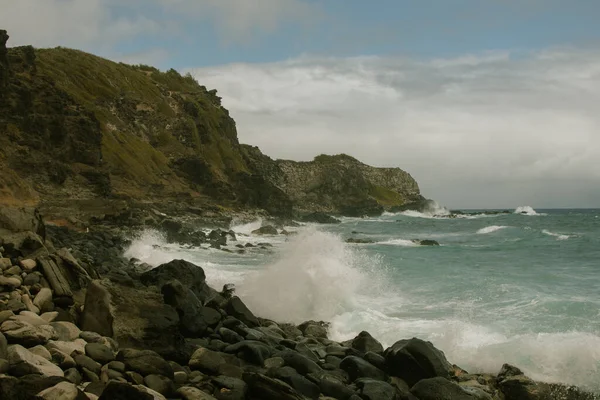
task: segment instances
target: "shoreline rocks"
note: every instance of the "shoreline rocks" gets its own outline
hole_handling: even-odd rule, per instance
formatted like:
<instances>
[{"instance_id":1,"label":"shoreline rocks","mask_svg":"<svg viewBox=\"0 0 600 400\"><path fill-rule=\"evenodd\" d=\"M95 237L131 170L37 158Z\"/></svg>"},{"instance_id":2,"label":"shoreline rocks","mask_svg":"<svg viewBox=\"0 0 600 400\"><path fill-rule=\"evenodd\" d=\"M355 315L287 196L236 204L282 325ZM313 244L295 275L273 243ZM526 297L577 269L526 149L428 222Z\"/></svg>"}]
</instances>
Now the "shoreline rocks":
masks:
<instances>
[{"instance_id":1,"label":"shoreline rocks","mask_svg":"<svg viewBox=\"0 0 600 400\"><path fill-rule=\"evenodd\" d=\"M366 331L341 344L328 338L328 324L321 321L307 321L297 326L258 318L227 285L221 293L208 286L203 268L182 260L175 260L140 274L131 269L102 275L64 249L55 250L44 242L44 247L52 250L33 258L15 257L4 259L0 292L0 399L168 399L266 400L270 399L409 400L447 399L452 400L577 400L598 398L576 388L533 381L515 367L506 365L496 374L471 374L449 363L444 354L431 343L415 338L400 340L386 349Z\"/></svg>"}]
</instances>

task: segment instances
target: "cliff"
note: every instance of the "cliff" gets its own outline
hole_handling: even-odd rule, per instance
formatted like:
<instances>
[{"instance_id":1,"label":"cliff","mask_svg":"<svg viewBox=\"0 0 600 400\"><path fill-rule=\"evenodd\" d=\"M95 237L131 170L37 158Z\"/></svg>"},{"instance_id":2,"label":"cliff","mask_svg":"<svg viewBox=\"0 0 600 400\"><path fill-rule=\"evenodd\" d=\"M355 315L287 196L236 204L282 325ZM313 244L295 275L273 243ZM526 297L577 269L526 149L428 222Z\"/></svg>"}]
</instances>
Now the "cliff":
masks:
<instances>
[{"instance_id":1,"label":"cliff","mask_svg":"<svg viewBox=\"0 0 600 400\"><path fill-rule=\"evenodd\" d=\"M367 165L345 154L332 156L321 155L309 162L299 162L287 160L273 160L262 154L257 147L243 146L247 162L250 165L276 187L280 188L291 200L296 213L306 213L316 211L351 216L378 215L383 211L421 202L423 200L417 182L406 172L398 168L378 168Z\"/></svg>"},{"instance_id":2,"label":"cliff","mask_svg":"<svg viewBox=\"0 0 600 400\"><path fill-rule=\"evenodd\" d=\"M174 70L162 72L150 66L116 63L81 51L63 48L35 49L30 46L7 48L7 31L0 31L0 204L37 206L49 218L68 225L106 220L120 221L145 219L152 208L166 213L221 214L234 210L262 209L272 215L290 217L295 212L323 211L349 215L380 212L383 208L413 201L419 194L418 186L408 174L398 169L380 169L367 166L347 156L321 156L309 163L271 160L257 149L239 144L235 123L214 90L209 90L189 76L182 76Z\"/></svg>"}]
</instances>

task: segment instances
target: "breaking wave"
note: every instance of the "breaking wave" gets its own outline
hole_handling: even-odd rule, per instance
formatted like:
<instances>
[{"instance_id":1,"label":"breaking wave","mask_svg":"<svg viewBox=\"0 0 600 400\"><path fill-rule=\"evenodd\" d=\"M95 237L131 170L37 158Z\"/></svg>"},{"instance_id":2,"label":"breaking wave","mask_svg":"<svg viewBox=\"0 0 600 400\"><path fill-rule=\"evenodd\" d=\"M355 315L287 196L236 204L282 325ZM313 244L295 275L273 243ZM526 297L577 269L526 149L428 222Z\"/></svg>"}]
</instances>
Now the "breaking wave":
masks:
<instances>
[{"instance_id":1,"label":"breaking wave","mask_svg":"<svg viewBox=\"0 0 600 400\"><path fill-rule=\"evenodd\" d=\"M487 234L492 233L506 228L509 226L503 226L494 225L486 227L485 227L478 230L477 233L478 234Z\"/></svg>"}]
</instances>

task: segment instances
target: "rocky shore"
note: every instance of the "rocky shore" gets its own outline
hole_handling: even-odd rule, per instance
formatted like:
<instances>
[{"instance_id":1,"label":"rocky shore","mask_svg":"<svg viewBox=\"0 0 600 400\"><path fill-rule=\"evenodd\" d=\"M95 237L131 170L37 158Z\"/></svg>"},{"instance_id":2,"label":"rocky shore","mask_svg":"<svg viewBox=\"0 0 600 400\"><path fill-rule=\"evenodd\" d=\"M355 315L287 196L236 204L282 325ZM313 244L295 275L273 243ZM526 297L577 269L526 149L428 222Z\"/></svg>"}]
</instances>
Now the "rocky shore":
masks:
<instances>
[{"instance_id":1,"label":"rocky shore","mask_svg":"<svg viewBox=\"0 0 600 400\"><path fill-rule=\"evenodd\" d=\"M203 269L183 260L174 260L151 270L122 258L123 238L104 232L77 233L45 226L39 215L28 210L4 209L0 216L0 399L89 399L284 400L288 399L391 400L465 400L594 399L593 395L572 387L536 382L528 378L516 366L504 365L501 370L488 374L472 374L449 362L433 344L416 338L403 338L386 349L366 331L345 343L328 339L328 323L319 321L308 321L297 326L261 318L248 309L229 285L218 291L208 285ZM205 240L219 241L219 234Z\"/></svg>"}]
</instances>

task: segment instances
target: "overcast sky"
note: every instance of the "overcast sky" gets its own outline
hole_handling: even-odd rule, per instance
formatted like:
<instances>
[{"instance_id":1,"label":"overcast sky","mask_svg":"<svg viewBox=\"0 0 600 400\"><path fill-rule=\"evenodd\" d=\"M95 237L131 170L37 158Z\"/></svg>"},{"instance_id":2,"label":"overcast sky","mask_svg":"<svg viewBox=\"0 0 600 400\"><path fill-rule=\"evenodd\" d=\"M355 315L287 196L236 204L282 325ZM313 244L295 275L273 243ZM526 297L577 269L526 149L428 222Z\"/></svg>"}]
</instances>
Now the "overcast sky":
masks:
<instances>
[{"instance_id":1,"label":"overcast sky","mask_svg":"<svg viewBox=\"0 0 600 400\"><path fill-rule=\"evenodd\" d=\"M308 160L321 153L347 153L376 166L399 166L415 176L424 195L452 208L501 208L528 205L535 207L600 207L600 52L599 0L383 0L367 2L362 0L12 0L1 5L0 28L9 30L9 45L32 44L37 47L70 46L120 61L149 64L193 73L201 84L217 89L237 123L240 141L256 145L273 158Z\"/></svg>"}]
</instances>

